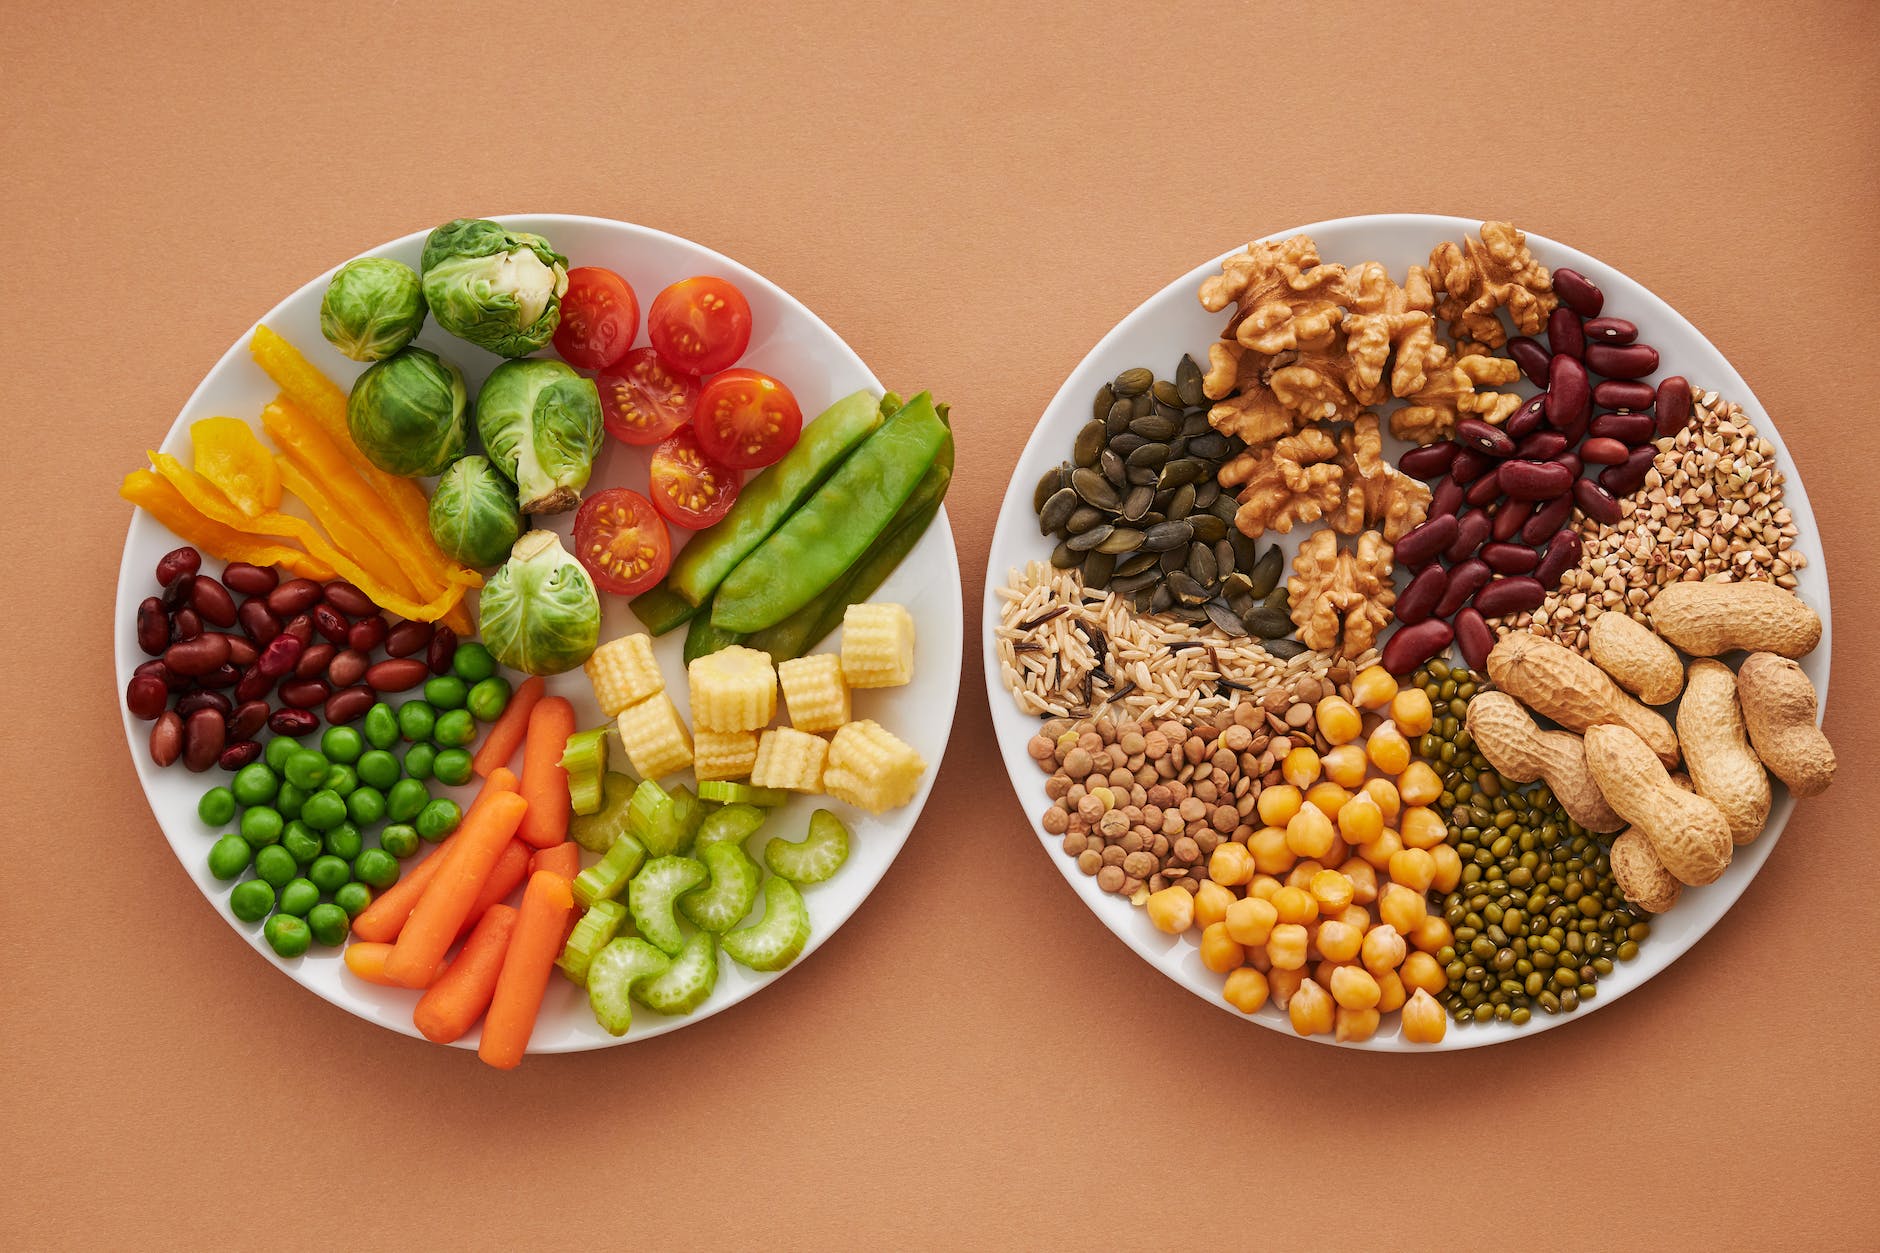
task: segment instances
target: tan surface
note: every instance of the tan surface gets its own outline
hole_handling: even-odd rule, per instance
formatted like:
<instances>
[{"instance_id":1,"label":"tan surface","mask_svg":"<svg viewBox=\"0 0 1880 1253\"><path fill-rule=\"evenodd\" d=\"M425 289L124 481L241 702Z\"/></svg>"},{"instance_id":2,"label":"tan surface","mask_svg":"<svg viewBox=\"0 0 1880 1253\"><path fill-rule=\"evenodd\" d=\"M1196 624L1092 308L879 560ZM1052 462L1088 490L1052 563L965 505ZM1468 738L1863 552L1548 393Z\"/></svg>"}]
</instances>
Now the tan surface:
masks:
<instances>
[{"instance_id":1,"label":"tan surface","mask_svg":"<svg viewBox=\"0 0 1880 1253\"><path fill-rule=\"evenodd\" d=\"M864 6L590 6L576 18L424 17L430 6L44 5L10 11L0 54L7 426L26 436L0 463L15 581L5 617L4 758L15 784L0 901L0 1246L342 1244L490 1247L656 1235L672 1246L1189 1246L1431 1245L1517 1223L1511 1246L1561 1247L1597 1231L1605 1247L1871 1247L1876 1219L1876 1031L1872 747L1856 702L1877 685L1871 470L1880 341L1864 300L1880 258L1871 190L1880 180L1880 26L1859 3L1727 4L1702 20L1592 3L1555 22L1457 8L1444 21L1300 15L1220 26L1222 6L1115 5L1074 18L961 0L937 16L885 16ZM394 1036L317 1001L244 948L180 873L141 800L118 728L108 646L116 558L129 513L112 491L224 347L283 293L358 248L459 214L527 208L610 214L694 236L762 270L818 310L896 387L927 385L953 402L963 440L952 507L972 622L997 499L1037 411L1097 336L1172 276L1244 238L1341 213L1410 209L1505 216L1615 263L1670 299L1729 353L1779 420L1806 473L1833 567L1837 650L1830 730L1844 758L1842 785L1807 806L1732 917L1652 988L1567 1029L1502 1049L1423 1058L1350 1055L1241 1024L1146 969L1067 893L1010 794L997 761L975 659L936 798L898 865L851 925L781 987L679 1036L494 1074L469 1056Z\"/></svg>"}]
</instances>

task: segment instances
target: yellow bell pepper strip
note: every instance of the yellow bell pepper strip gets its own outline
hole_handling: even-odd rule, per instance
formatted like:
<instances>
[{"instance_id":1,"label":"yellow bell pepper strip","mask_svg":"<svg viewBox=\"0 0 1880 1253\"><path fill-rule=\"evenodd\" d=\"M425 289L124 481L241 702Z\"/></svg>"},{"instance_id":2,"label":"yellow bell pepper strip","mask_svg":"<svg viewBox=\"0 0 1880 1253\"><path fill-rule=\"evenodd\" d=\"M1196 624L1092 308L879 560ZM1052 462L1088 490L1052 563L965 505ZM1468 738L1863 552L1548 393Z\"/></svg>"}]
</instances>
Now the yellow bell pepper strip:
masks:
<instances>
[{"instance_id":1,"label":"yellow bell pepper strip","mask_svg":"<svg viewBox=\"0 0 1880 1253\"><path fill-rule=\"evenodd\" d=\"M194 422L190 428L196 472L216 486L229 500L251 518L279 508L283 494L282 479L273 458L248 423L235 418L218 416Z\"/></svg>"},{"instance_id":2,"label":"yellow bell pepper strip","mask_svg":"<svg viewBox=\"0 0 1880 1253\"><path fill-rule=\"evenodd\" d=\"M304 503L317 522L323 527L334 544L360 565L371 571L382 585L400 594L419 598L419 589L362 523L362 516L350 512L328 493L322 483L308 475L287 455L279 455L278 469L290 493ZM427 583L426 597L432 593Z\"/></svg>"},{"instance_id":3,"label":"yellow bell pepper strip","mask_svg":"<svg viewBox=\"0 0 1880 1253\"><path fill-rule=\"evenodd\" d=\"M119 491L123 498L141 508L183 540L212 555L230 561L242 561L261 566L281 565L299 576L324 581L335 577L334 570L306 552L235 530L202 514L166 479L147 469L139 469L127 475Z\"/></svg>"}]
</instances>

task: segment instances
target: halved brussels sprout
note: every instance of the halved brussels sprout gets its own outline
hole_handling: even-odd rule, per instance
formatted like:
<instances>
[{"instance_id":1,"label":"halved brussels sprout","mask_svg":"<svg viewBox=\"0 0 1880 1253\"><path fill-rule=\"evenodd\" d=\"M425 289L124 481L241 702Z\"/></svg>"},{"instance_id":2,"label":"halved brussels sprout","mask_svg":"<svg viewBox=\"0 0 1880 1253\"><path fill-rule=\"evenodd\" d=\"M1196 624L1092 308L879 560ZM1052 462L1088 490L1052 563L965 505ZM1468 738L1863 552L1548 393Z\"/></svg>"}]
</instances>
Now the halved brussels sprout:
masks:
<instances>
[{"instance_id":1,"label":"halved brussels sprout","mask_svg":"<svg viewBox=\"0 0 1880 1253\"><path fill-rule=\"evenodd\" d=\"M465 452L468 441L468 397L462 373L453 365L424 348L407 347L368 368L354 384L347 405L348 428L354 441L374 464L391 473L413 478L438 474Z\"/></svg>"},{"instance_id":2,"label":"halved brussels sprout","mask_svg":"<svg viewBox=\"0 0 1880 1253\"><path fill-rule=\"evenodd\" d=\"M421 257L422 293L439 325L452 334L504 357L522 357L545 346L552 337L560 317L560 301L567 288L567 260L540 235L510 231L497 223L480 219L458 219L435 229L428 238Z\"/></svg>"},{"instance_id":3,"label":"halved brussels sprout","mask_svg":"<svg viewBox=\"0 0 1880 1253\"><path fill-rule=\"evenodd\" d=\"M334 275L321 302L320 321L323 336L351 360L369 362L385 360L409 344L421 328L427 312L418 273L399 261L365 256L344 264Z\"/></svg>"},{"instance_id":4,"label":"halved brussels sprout","mask_svg":"<svg viewBox=\"0 0 1880 1253\"><path fill-rule=\"evenodd\" d=\"M515 502L513 485L493 468L486 457L471 454L455 461L444 473L432 495L429 506L429 527L444 554L464 565L482 568L500 563L521 534L523 521Z\"/></svg>"},{"instance_id":5,"label":"halved brussels sprout","mask_svg":"<svg viewBox=\"0 0 1880 1253\"><path fill-rule=\"evenodd\" d=\"M564 363L550 358L507 361L492 371L479 396L476 412L478 432L493 464L516 483L519 509L527 515L560 512L575 508L581 490L587 485L604 430L596 384Z\"/></svg>"},{"instance_id":6,"label":"halved brussels sprout","mask_svg":"<svg viewBox=\"0 0 1880 1253\"><path fill-rule=\"evenodd\" d=\"M601 607L591 578L552 531L536 530L524 534L517 542L507 563L488 580L480 593L479 628L484 643L501 664L531 674L557 674L581 665L597 646Z\"/></svg>"}]
</instances>

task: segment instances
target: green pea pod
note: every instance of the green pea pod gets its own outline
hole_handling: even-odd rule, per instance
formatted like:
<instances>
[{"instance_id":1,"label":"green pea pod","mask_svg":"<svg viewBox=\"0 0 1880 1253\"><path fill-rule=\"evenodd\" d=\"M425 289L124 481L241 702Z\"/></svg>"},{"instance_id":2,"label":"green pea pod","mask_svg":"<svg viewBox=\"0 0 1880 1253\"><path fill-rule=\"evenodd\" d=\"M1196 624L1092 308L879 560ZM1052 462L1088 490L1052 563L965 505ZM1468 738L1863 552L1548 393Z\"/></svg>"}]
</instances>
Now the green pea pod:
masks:
<instances>
[{"instance_id":1,"label":"green pea pod","mask_svg":"<svg viewBox=\"0 0 1880 1253\"><path fill-rule=\"evenodd\" d=\"M699 613L702 606L692 604L681 597L663 581L646 592L631 599L629 606L636 618L648 632L655 636L662 636L685 624Z\"/></svg>"},{"instance_id":2,"label":"green pea pod","mask_svg":"<svg viewBox=\"0 0 1880 1253\"><path fill-rule=\"evenodd\" d=\"M683 659L688 666L693 661L740 642L745 638L742 634L722 630L713 624L709 613L702 611L710 605L709 599L706 606L701 606L701 610L690 622L684 644Z\"/></svg>"},{"instance_id":3,"label":"green pea pod","mask_svg":"<svg viewBox=\"0 0 1880 1253\"><path fill-rule=\"evenodd\" d=\"M927 473L950 434L934 410L930 394L922 393L859 446L815 493L721 583L712 610L713 623L724 629L749 633L771 626L808 604L851 568L888 526Z\"/></svg>"}]
</instances>

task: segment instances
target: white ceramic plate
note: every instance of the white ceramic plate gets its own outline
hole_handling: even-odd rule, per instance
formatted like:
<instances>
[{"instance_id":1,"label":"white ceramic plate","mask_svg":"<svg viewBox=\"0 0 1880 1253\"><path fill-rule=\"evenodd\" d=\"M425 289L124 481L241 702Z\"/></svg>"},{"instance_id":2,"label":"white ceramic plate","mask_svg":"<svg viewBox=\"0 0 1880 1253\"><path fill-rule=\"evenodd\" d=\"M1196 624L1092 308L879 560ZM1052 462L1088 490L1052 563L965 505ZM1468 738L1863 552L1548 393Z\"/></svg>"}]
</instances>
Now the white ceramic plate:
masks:
<instances>
[{"instance_id":1,"label":"white ceramic plate","mask_svg":"<svg viewBox=\"0 0 1880 1253\"><path fill-rule=\"evenodd\" d=\"M831 881L804 889L814 931L801 962L851 916L883 876L915 825L945 750L958 693L963 629L959 571L945 512L873 599L906 604L917 623L917 662L915 680L905 687L856 693L855 716L873 718L912 744L929 766L914 802L879 818L821 798L798 798L781 808L749 844L756 853L773 833L800 838L818 801L836 808L853 833L850 859ZM690 275L711 274L733 279L753 306L753 340L739 364L770 372L791 387L808 421L841 396L882 385L849 346L811 311L761 275L701 245L651 229L597 217L522 214L496 220L546 237L575 264L614 268L634 286L644 311L662 287ZM260 924L244 924L227 911L228 887L209 876L205 858L216 834L197 818L197 801L205 789L228 778L221 770L194 776L179 765L157 770L146 754L149 725L124 715L125 733L151 807L183 866L210 902L263 958L338 1007L405 1034L417 1036L410 1017L417 994L367 985L345 971L338 949L314 949L305 957L283 962L265 945ZM709 1000L690 1016L666 1018L636 1005L631 1033L617 1040L597 1026L582 994L565 979L553 978L529 1051L575 1051L644 1039L683 1027L737 1003L780 976L754 973L722 957L717 987ZM216 414L253 421L277 389L249 356L246 332L209 371L163 440L161 450L190 461L189 423ZM140 510L132 518L118 583L116 655L120 691L144 656L135 641L136 604L153 593L155 560L180 541ZM317 310L331 272L303 286L262 318L344 387L364 368L331 348L320 335ZM607 438L589 489L622 485L646 493L648 450ZM429 321L416 341L458 365L474 389L500 359L450 336ZM572 700L583 727L603 721L584 676L579 670L549 679L549 690ZM687 694L679 631L656 642L669 690L684 712ZM603 595L603 641L639 628L623 598ZM417 266L426 232L421 231L370 251ZM575 515L571 512L535 521L568 535ZM674 528L675 550L688 534ZM460 1044L475 1047L475 1031Z\"/></svg>"},{"instance_id":2,"label":"white ceramic plate","mask_svg":"<svg viewBox=\"0 0 1880 1253\"><path fill-rule=\"evenodd\" d=\"M1191 938L1165 936L1124 899L1101 891L1036 823L1049 804L1042 774L1025 748L1039 721L1021 713L1002 684L995 643L1000 607L997 591L1026 561L1047 559L1053 544L1040 536L1030 497L1039 478L1065 457L1099 386L1129 367L1146 366L1167 378L1185 352L1206 367L1206 348L1219 336L1227 315L1204 311L1195 296L1202 279L1219 272L1220 257L1178 279L1136 308L1099 342L1066 380L1042 416L1013 474L990 549L982 624L985 674L996 733L1014 787L1052 862L1098 918L1151 965L1215 1006L1237 1014L1220 997L1222 978L1204 969ZM1794 462L1769 416L1720 351L1664 301L1607 264L1529 232L1529 245L1542 264L1577 269L1604 289L1606 313L1635 321L1642 340L1659 348L1664 374L1684 374L1696 385L1737 401L1775 447L1807 564L1799 575L1799 593L1824 619L1822 643L1801 664L1826 703L1830 654L1828 578L1811 510ZM1653 931L1638 957L1599 982L1599 996L1572 1015L1536 1015L1528 1026L1452 1024L1440 1048L1468 1048L1521 1038L1595 1012L1646 982L1693 946L1737 900L1773 849L1795 804L1778 782L1775 803L1763 836L1737 853L1725 876L1707 888L1687 889L1675 908L1652 922ZM1271 240L1304 233L1316 240L1324 261L1352 264L1381 260L1399 281L1410 264L1425 264L1434 245L1476 233L1479 221L1430 215L1378 215L1338 219L1276 233ZM1350 1046L1395 1052L1429 1048L1401 1041L1394 1013L1371 1041ZM1291 1033L1284 1015L1270 1004L1253 1017L1264 1026ZM1289 559L1311 527L1286 536L1266 535L1262 542L1282 541ZM1406 446L1386 438L1393 460Z\"/></svg>"}]
</instances>

